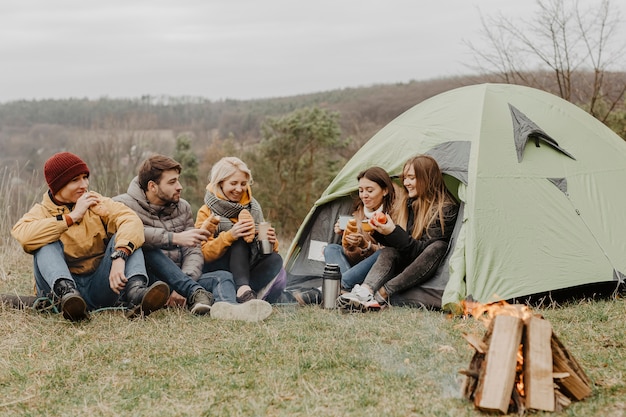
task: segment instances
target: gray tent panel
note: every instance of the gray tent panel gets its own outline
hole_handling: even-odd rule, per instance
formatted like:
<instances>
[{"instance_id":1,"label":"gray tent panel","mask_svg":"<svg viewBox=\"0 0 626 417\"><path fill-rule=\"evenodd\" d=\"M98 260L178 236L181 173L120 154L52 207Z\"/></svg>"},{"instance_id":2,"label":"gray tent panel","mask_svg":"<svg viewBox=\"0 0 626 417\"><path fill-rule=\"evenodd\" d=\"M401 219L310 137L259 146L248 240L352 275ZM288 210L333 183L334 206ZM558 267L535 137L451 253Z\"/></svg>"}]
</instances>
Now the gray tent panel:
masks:
<instances>
[{"instance_id":1,"label":"gray tent panel","mask_svg":"<svg viewBox=\"0 0 626 417\"><path fill-rule=\"evenodd\" d=\"M573 159L576 160L576 158L564 149L558 145L556 141L548 135L523 113L510 104L509 105L511 116L513 121L514 139L517 154L518 162L521 162L523 158L523 152L527 142L531 139L535 139L535 144L538 148L540 139L553 148Z\"/></svg>"},{"instance_id":2,"label":"gray tent panel","mask_svg":"<svg viewBox=\"0 0 626 417\"><path fill-rule=\"evenodd\" d=\"M450 141L439 144L425 153L435 158L442 172L454 177L466 185L468 184L468 169L471 147L471 141Z\"/></svg>"},{"instance_id":3,"label":"gray tent panel","mask_svg":"<svg viewBox=\"0 0 626 417\"><path fill-rule=\"evenodd\" d=\"M567 195L567 179L565 178L548 178L548 180L554 184L564 194Z\"/></svg>"}]
</instances>

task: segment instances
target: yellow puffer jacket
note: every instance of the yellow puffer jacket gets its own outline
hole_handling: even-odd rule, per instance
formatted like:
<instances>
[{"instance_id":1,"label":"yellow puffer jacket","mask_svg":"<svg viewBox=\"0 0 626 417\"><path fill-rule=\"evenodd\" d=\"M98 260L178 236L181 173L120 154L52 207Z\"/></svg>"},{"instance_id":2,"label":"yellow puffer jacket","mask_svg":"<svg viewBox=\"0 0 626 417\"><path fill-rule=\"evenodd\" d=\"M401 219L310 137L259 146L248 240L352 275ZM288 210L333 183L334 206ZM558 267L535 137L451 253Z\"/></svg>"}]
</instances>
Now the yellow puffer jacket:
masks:
<instances>
[{"instance_id":1,"label":"yellow puffer jacket","mask_svg":"<svg viewBox=\"0 0 626 417\"><path fill-rule=\"evenodd\" d=\"M230 231L222 231L216 236L212 236L206 241L201 244L202 251L205 262L212 262L222 257L230 247L236 240ZM196 218L195 225L196 228L200 228L202 224L212 213L211 209L204 203L199 210ZM239 203L243 205L249 204L252 199L252 194L249 186L241 199ZM273 248L274 252L278 252L279 248L279 243L277 238ZM208 184L206 188L210 191L217 195L214 191L212 184ZM230 219L233 224L237 222L239 218L232 218Z\"/></svg>"},{"instance_id":2,"label":"yellow puffer jacket","mask_svg":"<svg viewBox=\"0 0 626 417\"><path fill-rule=\"evenodd\" d=\"M144 242L144 230L142 222L135 212L123 204L99 195L102 204L108 214L101 217L91 210L87 211L81 221L68 227L64 215L71 212L67 206L54 204L46 191L43 197L42 202L34 205L13 227L11 234L21 245L26 253L31 253L46 245L60 240L63 244L66 261L70 270L74 274L85 274L95 271L104 255L107 244L113 234L116 234L115 248L127 248L131 253L136 249L142 246Z\"/></svg>"}]
</instances>

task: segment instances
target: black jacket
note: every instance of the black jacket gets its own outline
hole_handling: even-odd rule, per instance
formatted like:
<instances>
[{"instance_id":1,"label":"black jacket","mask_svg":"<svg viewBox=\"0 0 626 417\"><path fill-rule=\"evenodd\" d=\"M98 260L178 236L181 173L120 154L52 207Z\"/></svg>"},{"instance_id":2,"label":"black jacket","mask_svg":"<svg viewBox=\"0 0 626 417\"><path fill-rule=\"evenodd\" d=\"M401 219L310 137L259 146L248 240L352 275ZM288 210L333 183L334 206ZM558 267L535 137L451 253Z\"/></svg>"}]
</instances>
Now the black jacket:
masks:
<instances>
[{"instance_id":1,"label":"black jacket","mask_svg":"<svg viewBox=\"0 0 626 417\"><path fill-rule=\"evenodd\" d=\"M452 235L458 213L459 208L457 204L444 207L444 228L442 229L441 224L438 217L428 228L427 233L423 233L420 239L415 239L406 231L401 227L397 225L390 235L383 235L374 231L374 238L383 245L397 249L403 257L410 259L416 259L426 247L436 241L442 240L449 242ZM407 226L407 230L412 230L414 221L413 210L409 203L409 217Z\"/></svg>"}]
</instances>

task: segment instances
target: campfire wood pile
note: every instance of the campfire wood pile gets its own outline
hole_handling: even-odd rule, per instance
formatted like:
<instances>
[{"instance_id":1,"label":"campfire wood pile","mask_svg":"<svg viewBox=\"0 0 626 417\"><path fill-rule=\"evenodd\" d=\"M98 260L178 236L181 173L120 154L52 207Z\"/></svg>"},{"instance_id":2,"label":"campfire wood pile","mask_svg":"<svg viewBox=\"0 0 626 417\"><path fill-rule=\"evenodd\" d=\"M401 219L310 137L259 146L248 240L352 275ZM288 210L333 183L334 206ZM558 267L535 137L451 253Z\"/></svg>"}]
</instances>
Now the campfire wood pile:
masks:
<instances>
[{"instance_id":1,"label":"campfire wood pile","mask_svg":"<svg viewBox=\"0 0 626 417\"><path fill-rule=\"evenodd\" d=\"M464 333L464 337L475 350L468 369L459 372L466 376L463 388L463 394L468 400L473 401L476 408L486 412L498 412L504 414L515 412L522 414L527 410L560 411L574 401L580 401L591 394L591 382L578 363L553 332L551 324L539 315L533 314L527 306L515 304L498 303L489 305L474 304L465 308L471 315L484 321L488 329L482 338Z\"/></svg>"}]
</instances>

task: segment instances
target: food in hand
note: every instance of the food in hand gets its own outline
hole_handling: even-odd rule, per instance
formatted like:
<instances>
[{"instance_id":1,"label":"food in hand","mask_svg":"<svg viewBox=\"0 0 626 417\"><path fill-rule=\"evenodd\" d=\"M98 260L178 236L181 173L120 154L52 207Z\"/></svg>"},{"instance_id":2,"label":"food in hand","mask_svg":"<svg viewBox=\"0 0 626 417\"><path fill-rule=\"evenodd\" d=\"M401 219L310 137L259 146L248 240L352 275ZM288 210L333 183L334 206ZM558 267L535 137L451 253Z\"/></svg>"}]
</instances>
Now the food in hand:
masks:
<instances>
[{"instance_id":1,"label":"food in hand","mask_svg":"<svg viewBox=\"0 0 626 417\"><path fill-rule=\"evenodd\" d=\"M371 225L370 224L368 219L366 219L362 221L361 228L364 232L368 233L372 231L373 229Z\"/></svg>"},{"instance_id":2,"label":"food in hand","mask_svg":"<svg viewBox=\"0 0 626 417\"><path fill-rule=\"evenodd\" d=\"M246 209L242 209L239 214L239 218L238 216L239 221L254 221L252 216L250 212ZM244 239L247 243L251 243L254 239L254 234L250 234L245 236Z\"/></svg>"},{"instance_id":3,"label":"food in hand","mask_svg":"<svg viewBox=\"0 0 626 417\"><path fill-rule=\"evenodd\" d=\"M357 232L357 226L356 219L352 218L346 223L346 228L343 234L342 239L342 245L346 247L350 247L351 245L346 241L346 237L351 234Z\"/></svg>"},{"instance_id":4,"label":"food in hand","mask_svg":"<svg viewBox=\"0 0 626 417\"><path fill-rule=\"evenodd\" d=\"M204 220L200 228L208 231L212 234L215 234L219 225L220 217L212 214L210 214L208 218Z\"/></svg>"},{"instance_id":5,"label":"food in hand","mask_svg":"<svg viewBox=\"0 0 626 417\"><path fill-rule=\"evenodd\" d=\"M375 212L374 219L380 224L386 224L387 220L387 218L386 214L381 212L377 212L376 214Z\"/></svg>"}]
</instances>

